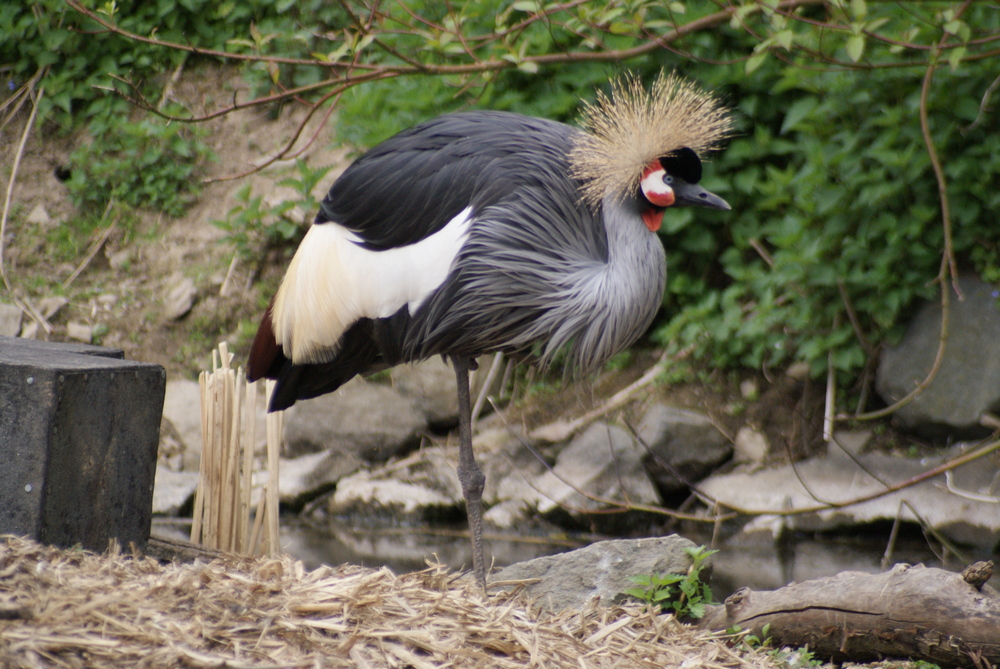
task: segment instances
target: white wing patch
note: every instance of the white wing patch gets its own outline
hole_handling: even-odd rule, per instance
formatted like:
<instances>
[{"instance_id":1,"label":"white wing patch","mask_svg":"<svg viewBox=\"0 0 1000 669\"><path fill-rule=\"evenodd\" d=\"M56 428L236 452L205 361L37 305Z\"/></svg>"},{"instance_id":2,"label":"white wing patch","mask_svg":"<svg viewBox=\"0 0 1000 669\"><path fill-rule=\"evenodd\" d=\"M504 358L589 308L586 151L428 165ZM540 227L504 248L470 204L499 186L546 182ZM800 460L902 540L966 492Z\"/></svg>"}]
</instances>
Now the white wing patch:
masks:
<instances>
[{"instance_id":1,"label":"white wing patch","mask_svg":"<svg viewBox=\"0 0 1000 669\"><path fill-rule=\"evenodd\" d=\"M333 358L342 334L360 318L386 318L407 304L411 314L444 282L459 251L463 245L471 223L471 206L462 211L438 232L414 244L382 251L372 251L358 245L361 239L348 230L332 222L312 226L301 243L277 292L272 313L272 324L277 343L282 346L286 356L295 364L326 362Z\"/></svg>"}]
</instances>

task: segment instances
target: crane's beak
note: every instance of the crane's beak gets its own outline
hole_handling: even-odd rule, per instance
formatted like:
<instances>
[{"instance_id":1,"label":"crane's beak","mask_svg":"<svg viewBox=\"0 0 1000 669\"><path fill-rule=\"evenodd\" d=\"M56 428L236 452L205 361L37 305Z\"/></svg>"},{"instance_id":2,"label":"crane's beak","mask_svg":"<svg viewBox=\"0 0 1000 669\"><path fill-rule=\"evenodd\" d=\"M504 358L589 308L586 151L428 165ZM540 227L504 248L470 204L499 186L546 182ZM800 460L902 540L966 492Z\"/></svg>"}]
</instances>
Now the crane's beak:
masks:
<instances>
[{"instance_id":1,"label":"crane's beak","mask_svg":"<svg viewBox=\"0 0 1000 669\"><path fill-rule=\"evenodd\" d=\"M673 186L673 190L676 198L673 207L690 206L695 206L725 210L731 210L730 206L724 199L696 184L689 183L681 179L675 178Z\"/></svg>"}]
</instances>

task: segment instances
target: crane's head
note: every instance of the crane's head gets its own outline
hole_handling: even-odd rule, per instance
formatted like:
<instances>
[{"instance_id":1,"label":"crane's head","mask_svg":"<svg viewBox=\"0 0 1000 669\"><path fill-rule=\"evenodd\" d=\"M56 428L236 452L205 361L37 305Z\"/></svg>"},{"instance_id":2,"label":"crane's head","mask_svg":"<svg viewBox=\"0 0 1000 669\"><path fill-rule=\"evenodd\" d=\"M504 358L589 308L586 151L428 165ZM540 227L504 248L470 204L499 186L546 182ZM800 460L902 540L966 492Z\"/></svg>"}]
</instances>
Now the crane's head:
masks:
<instances>
[{"instance_id":1,"label":"crane's head","mask_svg":"<svg viewBox=\"0 0 1000 669\"><path fill-rule=\"evenodd\" d=\"M582 181L581 193L584 200L595 207L606 199L618 202L633 198L639 203L645 225L652 231L658 230L666 207L699 206L729 210L729 205L720 197L699 186L702 170L699 154L713 149L729 133L731 122L726 111L715 98L673 74L659 77L648 92L635 77L614 82L611 97L599 94L596 104L586 106L583 115L585 133L581 133L569 156L573 176Z\"/></svg>"},{"instance_id":2,"label":"crane's head","mask_svg":"<svg viewBox=\"0 0 1000 669\"><path fill-rule=\"evenodd\" d=\"M692 149L684 147L667 156L656 159L643 169L638 195L644 223L653 233L659 229L664 212L668 207L697 206L727 210L731 207L725 200L699 185L702 171L701 161Z\"/></svg>"}]
</instances>

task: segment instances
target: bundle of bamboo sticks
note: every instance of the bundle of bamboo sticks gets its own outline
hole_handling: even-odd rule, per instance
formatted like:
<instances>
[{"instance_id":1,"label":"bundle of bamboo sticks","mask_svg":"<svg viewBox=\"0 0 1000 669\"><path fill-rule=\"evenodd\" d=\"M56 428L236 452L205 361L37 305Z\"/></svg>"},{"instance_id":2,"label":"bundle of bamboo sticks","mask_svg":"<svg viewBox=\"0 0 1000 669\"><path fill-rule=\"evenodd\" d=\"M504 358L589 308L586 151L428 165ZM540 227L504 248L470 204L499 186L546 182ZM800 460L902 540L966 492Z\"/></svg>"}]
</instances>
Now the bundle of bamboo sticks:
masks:
<instances>
[{"instance_id":1,"label":"bundle of bamboo sticks","mask_svg":"<svg viewBox=\"0 0 1000 669\"><path fill-rule=\"evenodd\" d=\"M278 536L278 458L282 433L280 412L266 414L267 476L251 523L250 512L257 424L257 410L260 394L258 384L246 383L242 368L232 368L233 357L224 341L213 354L212 372L201 372L199 379L201 391L201 416L203 447L199 483L195 498L191 536L191 541L215 549L252 555L266 554L277 555L280 551ZM265 396L269 396L274 382L267 381Z\"/></svg>"}]
</instances>

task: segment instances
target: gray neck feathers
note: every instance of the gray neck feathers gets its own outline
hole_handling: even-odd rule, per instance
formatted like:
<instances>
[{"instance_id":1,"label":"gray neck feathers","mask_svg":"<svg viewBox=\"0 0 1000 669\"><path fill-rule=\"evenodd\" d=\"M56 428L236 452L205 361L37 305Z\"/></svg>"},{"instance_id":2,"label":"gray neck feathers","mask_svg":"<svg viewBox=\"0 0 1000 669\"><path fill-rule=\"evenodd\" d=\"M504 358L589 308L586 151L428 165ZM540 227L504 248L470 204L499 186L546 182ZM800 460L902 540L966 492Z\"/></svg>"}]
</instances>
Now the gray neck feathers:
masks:
<instances>
[{"instance_id":1,"label":"gray neck feathers","mask_svg":"<svg viewBox=\"0 0 1000 669\"><path fill-rule=\"evenodd\" d=\"M567 286L564 293L565 299L553 315L557 323L543 354L547 362L562 346L569 344L576 368L585 373L595 371L611 357L636 341L650 325L662 301L666 275L665 255L660 240L645 227L640 216L624 204L613 203L606 199L603 206L604 222L607 238L607 262L590 264L577 270L577 275Z\"/></svg>"},{"instance_id":2,"label":"gray neck feathers","mask_svg":"<svg viewBox=\"0 0 1000 669\"><path fill-rule=\"evenodd\" d=\"M572 367L583 373L595 372L606 360L638 339L650 324L662 300L666 272L664 251L658 237L645 227L634 203L605 201L598 212L577 204L577 194L570 181L552 178L545 189L524 189L517 199L482 211L455 263L454 280L419 309L405 338L403 354L406 359L416 359L440 353L476 355L497 350L522 350L542 343L541 365L547 365L566 347ZM555 188L566 189L558 197L552 196Z\"/></svg>"}]
</instances>

